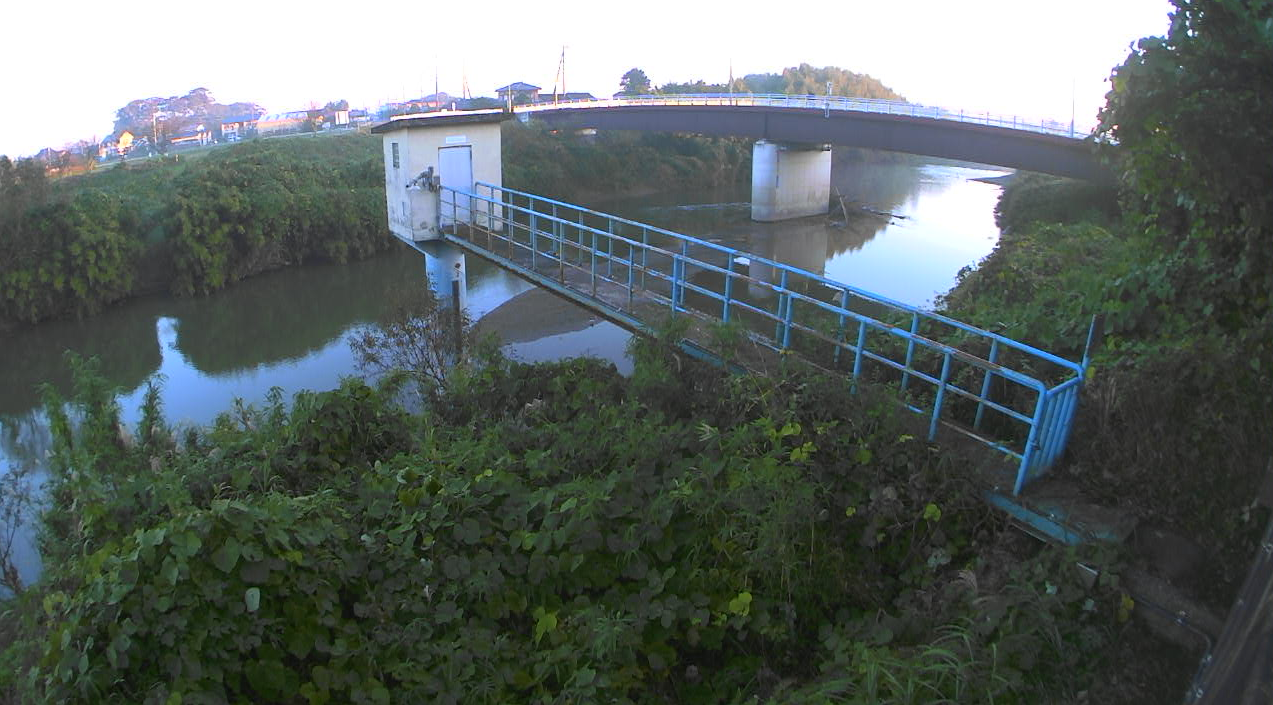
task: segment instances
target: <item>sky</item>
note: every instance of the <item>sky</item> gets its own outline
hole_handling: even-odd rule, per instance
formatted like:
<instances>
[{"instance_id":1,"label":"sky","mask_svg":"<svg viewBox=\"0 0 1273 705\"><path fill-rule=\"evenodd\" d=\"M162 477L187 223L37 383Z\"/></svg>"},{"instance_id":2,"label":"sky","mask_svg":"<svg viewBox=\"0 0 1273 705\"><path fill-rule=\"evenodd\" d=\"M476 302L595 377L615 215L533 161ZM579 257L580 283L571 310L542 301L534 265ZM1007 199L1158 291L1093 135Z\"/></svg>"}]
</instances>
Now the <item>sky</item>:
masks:
<instances>
[{"instance_id":1,"label":"sky","mask_svg":"<svg viewBox=\"0 0 1273 705\"><path fill-rule=\"evenodd\" d=\"M1166 0L903 0L788 2L652 0L636 3L582 2L397 2L329 3L280 0L225 4L141 0L125 3L19 0L6 6L0 37L0 154L23 156L80 139L108 137L118 108L139 97L183 95L195 87L207 87L218 102L254 101L273 113L344 98L358 108L433 92L435 73L440 90L458 96L465 76L473 95L492 95L497 87L520 80L552 90L563 45L566 53L566 89L607 96L618 90L620 76L630 68L642 68L655 85L676 81L724 82L729 75L773 72L802 63L832 65L873 76L914 103L1068 121L1073 110L1079 126L1092 125L1106 93L1111 69L1123 61L1137 38L1166 33L1170 6Z\"/></svg>"}]
</instances>

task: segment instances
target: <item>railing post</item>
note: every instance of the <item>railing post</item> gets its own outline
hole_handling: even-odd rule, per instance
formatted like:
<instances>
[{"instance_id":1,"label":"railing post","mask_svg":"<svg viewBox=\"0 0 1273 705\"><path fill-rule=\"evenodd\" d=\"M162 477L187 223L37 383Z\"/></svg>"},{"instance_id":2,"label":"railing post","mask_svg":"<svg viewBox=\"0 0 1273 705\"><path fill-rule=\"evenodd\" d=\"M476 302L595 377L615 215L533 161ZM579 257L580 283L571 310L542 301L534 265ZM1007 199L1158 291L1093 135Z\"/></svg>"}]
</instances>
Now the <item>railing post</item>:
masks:
<instances>
[{"instance_id":1,"label":"railing post","mask_svg":"<svg viewBox=\"0 0 1273 705\"><path fill-rule=\"evenodd\" d=\"M537 217L535 212L532 208L530 215L530 242L531 250L530 267L532 271L536 271L537 239Z\"/></svg>"},{"instance_id":2,"label":"railing post","mask_svg":"<svg viewBox=\"0 0 1273 705\"><path fill-rule=\"evenodd\" d=\"M838 315L837 340L833 354L833 369L838 369L839 360L843 350L843 344L846 332L845 325L847 318L845 311L848 311L848 300L849 294L848 289L843 289L841 295L841 301L840 305L842 312Z\"/></svg>"},{"instance_id":3,"label":"railing post","mask_svg":"<svg viewBox=\"0 0 1273 705\"><path fill-rule=\"evenodd\" d=\"M944 395L949 377L951 361L951 353L948 351L944 353L942 370L938 387L934 403L934 410L930 424L928 438L929 442L935 440L942 408L944 401Z\"/></svg>"},{"instance_id":4,"label":"railing post","mask_svg":"<svg viewBox=\"0 0 1273 705\"><path fill-rule=\"evenodd\" d=\"M982 421L986 401L990 390L992 375L991 370L987 369L985 375L980 396L973 426L974 430L979 429ZM998 349L998 340L992 340L988 361L992 364L997 364Z\"/></svg>"},{"instance_id":5,"label":"railing post","mask_svg":"<svg viewBox=\"0 0 1273 705\"><path fill-rule=\"evenodd\" d=\"M672 269L671 294L670 298L671 304L671 308L673 315L676 313L680 272L681 268L680 256L673 253Z\"/></svg>"},{"instance_id":6,"label":"railing post","mask_svg":"<svg viewBox=\"0 0 1273 705\"><path fill-rule=\"evenodd\" d=\"M597 233L593 230L592 236L591 259L590 257L591 267L591 293L595 298L597 287L597 250L598 246L597 239Z\"/></svg>"},{"instance_id":7,"label":"railing post","mask_svg":"<svg viewBox=\"0 0 1273 705\"><path fill-rule=\"evenodd\" d=\"M853 389L856 393L858 379L860 375L866 340L867 329L865 320L859 320L859 333L855 350L855 358L852 376L854 382Z\"/></svg>"},{"instance_id":8,"label":"railing post","mask_svg":"<svg viewBox=\"0 0 1273 705\"><path fill-rule=\"evenodd\" d=\"M1026 442L1013 491L1014 496L1020 494L1031 471L1037 444L1037 437L1041 420L1048 402L1048 392L1040 389L1035 411Z\"/></svg>"},{"instance_id":9,"label":"railing post","mask_svg":"<svg viewBox=\"0 0 1273 705\"><path fill-rule=\"evenodd\" d=\"M627 265L627 272L628 308L630 311L633 305L634 265L634 245L629 241L629 255Z\"/></svg>"},{"instance_id":10,"label":"railing post","mask_svg":"<svg viewBox=\"0 0 1273 705\"><path fill-rule=\"evenodd\" d=\"M776 313L779 320L776 324L774 336L775 340L782 340L782 327L785 316L785 306L789 304L789 295L787 291L788 271L784 268L781 275L779 287L778 304L778 309Z\"/></svg>"},{"instance_id":11,"label":"railing post","mask_svg":"<svg viewBox=\"0 0 1273 705\"><path fill-rule=\"evenodd\" d=\"M794 316L794 299L789 293L787 296L787 305L783 320L784 330L781 345L783 350L790 349L790 342L793 318Z\"/></svg>"},{"instance_id":12,"label":"railing post","mask_svg":"<svg viewBox=\"0 0 1273 705\"><path fill-rule=\"evenodd\" d=\"M642 249L641 278L641 289L646 290L646 271L648 267L648 263L647 259L649 246L648 241L648 228L642 226Z\"/></svg>"},{"instance_id":13,"label":"railing post","mask_svg":"<svg viewBox=\"0 0 1273 705\"><path fill-rule=\"evenodd\" d=\"M610 218L608 232L606 240L607 247L606 254L606 278L609 279L613 278L612 266L613 262L613 252L614 236L615 232L614 227L613 218Z\"/></svg>"},{"instance_id":14,"label":"railing post","mask_svg":"<svg viewBox=\"0 0 1273 705\"><path fill-rule=\"evenodd\" d=\"M733 271L734 259L732 252L727 255L727 270L725 275L723 308L722 313L722 321L729 324L730 316L730 304L732 296Z\"/></svg>"},{"instance_id":15,"label":"railing post","mask_svg":"<svg viewBox=\"0 0 1273 705\"><path fill-rule=\"evenodd\" d=\"M913 356L915 344L914 336L918 335L919 321L919 313L912 313L912 320L910 330L911 335L908 339L907 351L905 361L905 368L903 372L900 388L904 394L908 385L910 373L912 366Z\"/></svg>"},{"instance_id":16,"label":"railing post","mask_svg":"<svg viewBox=\"0 0 1273 705\"><path fill-rule=\"evenodd\" d=\"M685 303L687 274L686 271L686 265L689 258L688 249L689 251L689 240L682 240L680 265L681 267L681 283L679 291L679 298L676 305L683 308Z\"/></svg>"}]
</instances>

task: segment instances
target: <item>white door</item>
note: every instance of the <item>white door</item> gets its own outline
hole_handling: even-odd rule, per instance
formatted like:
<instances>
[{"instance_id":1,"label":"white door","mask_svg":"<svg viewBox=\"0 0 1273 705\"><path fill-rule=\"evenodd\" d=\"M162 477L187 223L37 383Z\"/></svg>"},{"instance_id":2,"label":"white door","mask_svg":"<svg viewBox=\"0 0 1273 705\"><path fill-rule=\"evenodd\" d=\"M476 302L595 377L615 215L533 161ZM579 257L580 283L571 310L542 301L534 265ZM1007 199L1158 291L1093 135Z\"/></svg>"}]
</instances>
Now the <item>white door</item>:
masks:
<instances>
[{"instance_id":1,"label":"white door","mask_svg":"<svg viewBox=\"0 0 1273 705\"><path fill-rule=\"evenodd\" d=\"M452 225L455 221L466 223L472 222L470 197L466 194L473 192L473 181L471 155L471 146L444 147L439 149L439 172L441 185L446 189L453 189L453 191L443 190L440 201L440 225L444 227Z\"/></svg>"}]
</instances>

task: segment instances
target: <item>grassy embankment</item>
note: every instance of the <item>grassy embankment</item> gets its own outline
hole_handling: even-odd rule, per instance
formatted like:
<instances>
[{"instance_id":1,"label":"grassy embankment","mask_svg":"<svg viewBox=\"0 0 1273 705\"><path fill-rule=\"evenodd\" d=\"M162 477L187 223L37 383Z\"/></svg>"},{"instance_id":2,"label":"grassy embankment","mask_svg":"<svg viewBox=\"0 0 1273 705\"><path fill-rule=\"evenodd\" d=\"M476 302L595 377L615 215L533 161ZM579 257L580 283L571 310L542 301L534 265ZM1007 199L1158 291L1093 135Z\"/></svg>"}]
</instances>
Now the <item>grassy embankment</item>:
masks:
<instances>
[{"instance_id":1,"label":"grassy embankment","mask_svg":"<svg viewBox=\"0 0 1273 705\"><path fill-rule=\"evenodd\" d=\"M1268 433L1273 424L1267 318L1204 318L1202 312L1218 311L1220 296L1179 299L1188 285L1175 280L1170 269L1188 267L1203 281L1225 282L1233 263L1223 258L1196 258L1184 263L1175 249L1120 208L1116 190L1040 176L1026 176L1007 186L995 213L1003 233L995 251L977 266L963 271L958 286L940 302L948 314L1075 359L1081 356L1091 315L1105 316L1106 339L1096 352L1062 475L1080 485L1089 497L1139 517L1143 529L1161 528L1193 541L1203 561L1173 581L1223 615L1250 561L1255 541L1269 515L1254 502L1269 459Z\"/></svg>"},{"instance_id":2,"label":"grassy embankment","mask_svg":"<svg viewBox=\"0 0 1273 705\"><path fill-rule=\"evenodd\" d=\"M18 170L18 178L4 178L0 202L0 325L92 314L115 302L141 294L167 290L180 295L209 293L256 274L309 261L344 261L363 258L393 246L385 225L380 139L358 133L310 139L255 140L215 150L194 158L180 156L114 166L86 175L45 182L42 173ZM509 186L561 197L710 186L745 176L750 152L738 141L659 135L603 134L595 144L512 123L505 128L506 182Z\"/></svg>"}]
</instances>

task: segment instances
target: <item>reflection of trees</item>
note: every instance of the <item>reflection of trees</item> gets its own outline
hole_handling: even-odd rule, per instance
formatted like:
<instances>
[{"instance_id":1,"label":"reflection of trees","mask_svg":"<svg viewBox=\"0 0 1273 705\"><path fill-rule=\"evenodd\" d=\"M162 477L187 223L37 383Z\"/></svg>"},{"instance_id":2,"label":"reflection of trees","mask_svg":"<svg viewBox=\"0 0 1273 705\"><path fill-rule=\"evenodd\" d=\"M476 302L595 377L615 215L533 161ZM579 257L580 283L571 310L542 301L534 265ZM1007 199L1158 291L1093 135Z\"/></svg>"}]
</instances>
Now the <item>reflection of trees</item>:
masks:
<instances>
[{"instance_id":1,"label":"reflection of trees","mask_svg":"<svg viewBox=\"0 0 1273 705\"><path fill-rule=\"evenodd\" d=\"M400 252L344 265L318 265L289 269L246 280L207 299L181 301L174 313L179 320L177 347L195 368L207 374L223 374L305 356L329 345L354 324L375 320L384 309L394 288L423 283L424 269L420 256Z\"/></svg>"},{"instance_id":2,"label":"reflection of trees","mask_svg":"<svg viewBox=\"0 0 1273 705\"><path fill-rule=\"evenodd\" d=\"M920 174L917 167L904 161L875 161L863 158L856 153L850 154L837 151L833 154L832 177L833 193L843 196L848 209L848 220L843 227L833 229L825 256L829 259L844 252L858 250L889 225L889 216L873 213L896 213L902 210L904 205L915 197L920 187ZM833 210L832 217L840 217Z\"/></svg>"},{"instance_id":3,"label":"reflection of trees","mask_svg":"<svg viewBox=\"0 0 1273 705\"><path fill-rule=\"evenodd\" d=\"M43 467L44 459L52 446L52 436L42 409L32 408L16 413L0 413L0 474L8 471L9 464L21 466Z\"/></svg>"},{"instance_id":4,"label":"reflection of trees","mask_svg":"<svg viewBox=\"0 0 1273 705\"><path fill-rule=\"evenodd\" d=\"M68 349L86 357L97 356L101 363L101 372L110 383L132 390L160 366L161 358L155 335L155 319L162 313L163 301L157 298L147 298L110 309L96 316L78 321L55 321L27 327L6 335L6 340L0 347L0 415L24 413L40 403L36 386L47 381L65 396L70 390L71 374L62 354Z\"/></svg>"}]
</instances>

